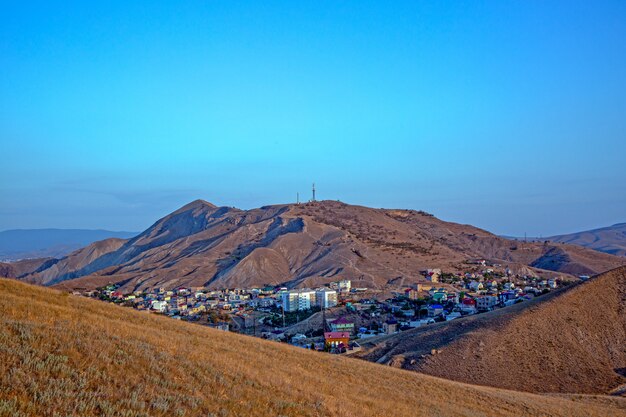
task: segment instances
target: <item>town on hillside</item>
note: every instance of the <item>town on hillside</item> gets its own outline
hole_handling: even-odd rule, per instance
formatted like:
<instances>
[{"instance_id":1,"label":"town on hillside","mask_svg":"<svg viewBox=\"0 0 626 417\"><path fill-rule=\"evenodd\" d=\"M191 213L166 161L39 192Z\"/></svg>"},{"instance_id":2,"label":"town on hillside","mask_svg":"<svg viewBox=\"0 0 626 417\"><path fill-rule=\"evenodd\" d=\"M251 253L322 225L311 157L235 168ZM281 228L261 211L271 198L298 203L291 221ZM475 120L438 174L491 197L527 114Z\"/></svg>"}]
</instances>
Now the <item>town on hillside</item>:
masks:
<instances>
[{"instance_id":1,"label":"town on hillside","mask_svg":"<svg viewBox=\"0 0 626 417\"><path fill-rule=\"evenodd\" d=\"M508 268L502 273L487 267L486 261L478 260L478 264L484 267L480 272L446 273L437 268L421 271L423 279L411 285L387 291L353 287L350 280L341 279L316 289L303 288L291 289L280 286L266 286L262 288L242 288L215 290L201 287L193 288L158 289L128 293L121 292L119 285L112 284L95 290L75 290L74 294L93 298L215 328L288 343L304 348L338 354L352 354L360 349L359 341L377 336L388 335L419 327L452 320L469 315L478 314L524 302L570 283L557 277L547 279L535 277L512 275Z\"/></svg>"}]
</instances>

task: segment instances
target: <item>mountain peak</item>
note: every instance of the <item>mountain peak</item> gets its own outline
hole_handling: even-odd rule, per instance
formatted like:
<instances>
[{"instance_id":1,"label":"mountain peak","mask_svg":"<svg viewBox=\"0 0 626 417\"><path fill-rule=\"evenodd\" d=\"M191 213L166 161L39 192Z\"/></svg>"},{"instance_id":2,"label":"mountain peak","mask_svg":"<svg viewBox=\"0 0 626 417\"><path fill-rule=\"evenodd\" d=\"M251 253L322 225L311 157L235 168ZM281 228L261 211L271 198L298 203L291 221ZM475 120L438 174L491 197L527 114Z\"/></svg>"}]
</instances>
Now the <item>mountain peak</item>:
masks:
<instances>
[{"instance_id":1,"label":"mountain peak","mask_svg":"<svg viewBox=\"0 0 626 417\"><path fill-rule=\"evenodd\" d=\"M217 206L209 202L202 199L197 199L183 206L173 213L177 213L190 210L194 210L200 208L209 208L213 209L218 207Z\"/></svg>"},{"instance_id":2,"label":"mountain peak","mask_svg":"<svg viewBox=\"0 0 626 417\"><path fill-rule=\"evenodd\" d=\"M563 274L588 274L607 270L623 264L625 259L572 246L558 246L561 251L550 250L556 245L530 242L524 245L524 251L517 251L517 244L471 226L447 222L420 211L376 209L330 201L294 205L282 204L247 210L235 209L227 206L217 207L203 200L195 200L160 219L147 229L115 251L104 255L90 266L75 256L68 256L62 264L32 273L26 278L34 282L55 280L60 277L80 277L97 272L105 283L117 279L130 291L152 287L203 286L220 289L271 284L315 287L341 278L358 281L360 287L385 288L414 283L422 279L419 271L434 267L455 273L466 273L465 261L478 258L501 264L519 263L528 266L540 260L542 266Z\"/></svg>"}]
</instances>

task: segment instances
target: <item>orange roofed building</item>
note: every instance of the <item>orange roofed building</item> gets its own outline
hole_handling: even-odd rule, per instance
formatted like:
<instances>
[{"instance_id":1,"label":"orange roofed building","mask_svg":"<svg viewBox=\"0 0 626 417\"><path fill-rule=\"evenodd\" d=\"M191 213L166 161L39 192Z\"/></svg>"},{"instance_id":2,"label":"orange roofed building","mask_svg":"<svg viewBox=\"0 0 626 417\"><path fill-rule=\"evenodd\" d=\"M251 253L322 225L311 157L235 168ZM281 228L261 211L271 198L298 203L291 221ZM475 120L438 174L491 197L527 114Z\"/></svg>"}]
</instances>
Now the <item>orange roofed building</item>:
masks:
<instances>
[{"instance_id":1,"label":"orange roofed building","mask_svg":"<svg viewBox=\"0 0 626 417\"><path fill-rule=\"evenodd\" d=\"M350 332L324 332L325 345L330 348L339 347L343 347L347 348L349 343Z\"/></svg>"}]
</instances>

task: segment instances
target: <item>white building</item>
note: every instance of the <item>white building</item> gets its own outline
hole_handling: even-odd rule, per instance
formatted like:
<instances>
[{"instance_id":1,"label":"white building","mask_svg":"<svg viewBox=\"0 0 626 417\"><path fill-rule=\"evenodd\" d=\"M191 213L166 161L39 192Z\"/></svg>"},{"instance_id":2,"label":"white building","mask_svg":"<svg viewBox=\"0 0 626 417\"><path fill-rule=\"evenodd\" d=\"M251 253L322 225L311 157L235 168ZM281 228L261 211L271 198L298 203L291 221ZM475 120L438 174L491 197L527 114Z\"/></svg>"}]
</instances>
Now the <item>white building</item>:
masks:
<instances>
[{"instance_id":1,"label":"white building","mask_svg":"<svg viewBox=\"0 0 626 417\"><path fill-rule=\"evenodd\" d=\"M274 298L270 297L260 297L255 299L255 302L258 308L259 307L266 308L274 305L276 301Z\"/></svg>"},{"instance_id":2,"label":"white building","mask_svg":"<svg viewBox=\"0 0 626 417\"><path fill-rule=\"evenodd\" d=\"M350 292L351 288L351 281L349 280L341 280L337 282L337 287L340 293L341 292Z\"/></svg>"},{"instance_id":3,"label":"white building","mask_svg":"<svg viewBox=\"0 0 626 417\"><path fill-rule=\"evenodd\" d=\"M426 273L425 275L427 280L431 282L435 283L439 282L439 278L441 274L441 269L437 268L433 269L428 269L425 271Z\"/></svg>"},{"instance_id":4,"label":"white building","mask_svg":"<svg viewBox=\"0 0 626 417\"><path fill-rule=\"evenodd\" d=\"M281 299L284 310L285 311L291 312L299 310L306 310L316 305L316 292L312 290L308 289L303 289L299 290L294 290L283 292L281 294Z\"/></svg>"},{"instance_id":5,"label":"white building","mask_svg":"<svg viewBox=\"0 0 626 417\"><path fill-rule=\"evenodd\" d=\"M305 334L297 333L291 339L291 343L295 343L294 344L302 341L308 338L307 337Z\"/></svg>"},{"instance_id":6,"label":"white building","mask_svg":"<svg viewBox=\"0 0 626 417\"><path fill-rule=\"evenodd\" d=\"M335 290L324 288L316 290L315 299L316 297L316 303L320 308L325 309L336 306L337 304L337 293Z\"/></svg>"},{"instance_id":7,"label":"white building","mask_svg":"<svg viewBox=\"0 0 626 417\"><path fill-rule=\"evenodd\" d=\"M476 306L478 310L490 310L494 308L497 304L499 299L495 296L487 295L485 296L477 297L476 300Z\"/></svg>"},{"instance_id":8,"label":"white building","mask_svg":"<svg viewBox=\"0 0 626 417\"><path fill-rule=\"evenodd\" d=\"M474 280L475 281L471 281L468 285L468 289L469 289L475 292L485 289L482 283Z\"/></svg>"},{"instance_id":9,"label":"white building","mask_svg":"<svg viewBox=\"0 0 626 417\"><path fill-rule=\"evenodd\" d=\"M165 301L161 301L153 300L151 304L151 308L156 311L162 312L166 312L168 307L167 302Z\"/></svg>"}]
</instances>

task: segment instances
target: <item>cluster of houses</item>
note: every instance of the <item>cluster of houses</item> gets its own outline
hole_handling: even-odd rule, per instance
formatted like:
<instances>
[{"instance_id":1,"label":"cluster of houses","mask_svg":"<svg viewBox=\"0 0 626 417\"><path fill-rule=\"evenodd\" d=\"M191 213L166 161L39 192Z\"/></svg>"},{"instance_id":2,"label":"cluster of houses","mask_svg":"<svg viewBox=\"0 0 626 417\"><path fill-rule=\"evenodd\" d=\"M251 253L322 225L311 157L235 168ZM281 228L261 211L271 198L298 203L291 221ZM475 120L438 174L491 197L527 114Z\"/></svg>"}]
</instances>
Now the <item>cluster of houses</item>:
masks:
<instances>
[{"instance_id":1,"label":"cluster of houses","mask_svg":"<svg viewBox=\"0 0 626 417\"><path fill-rule=\"evenodd\" d=\"M380 300L365 289L353 289L349 280L341 280L316 289L288 289L284 287L269 287L248 289L213 290L202 288L155 289L150 291L137 291L131 294L123 294L116 285L110 285L97 291L88 291L81 294L131 306L140 310L147 310L186 320L196 320L207 315L207 325L223 330L233 330L232 326L240 319L239 329L248 327L248 321L252 320L256 332L257 323L266 327L260 333L265 337L288 341L299 346L337 353L350 353L360 348L356 340L384 334L389 334L438 322L449 321L463 316L484 312L518 303L557 288L560 282L556 279L525 278L516 280L501 276L495 279L488 269L485 273L449 274L443 274L437 269L423 271L425 280L394 292L392 298ZM284 318L288 313L299 314L299 320L307 316L300 313L305 310L309 312L323 310L325 319L323 328L315 332L289 334L289 326L285 326ZM254 311L265 313L267 317L279 317L269 322L249 314ZM276 327L282 313L282 326Z\"/></svg>"},{"instance_id":2,"label":"cluster of houses","mask_svg":"<svg viewBox=\"0 0 626 417\"><path fill-rule=\"evenodd\" d=\"M258 306L268 304L274 304L274 288L255 289L250 291L239 289L213 291L202 288L180 288L169 290L161 288L148 291L138 291L128 294L122 293L117 285L110 285L95 291L88 291L81 293L84 295L122 304L140 310L146 310L164 314L177 319L193 320L211 311L218 311L226 313L242 310L251 305ZM225 319L224 322L216 323L214 327L224 330L228 330L228 324Z\"/></svg>"},{"instance_id":3,"label":"cluster of houses","mask_svg":"<svg viewBox=\"0 0 626 417\"><path fill-rule=\"evenodd\" d=\"M340 353L350 353L359 347L355 340L394 333L426 325L453 320L468 315L477 314L528 300L558 287L558 281L554 279L531 279L529 285L519 286L510 281L487 280L482 277L475 276L467 282L462 281L456 286L431 281L417 284L402 291L396 292L394 297L383 301L372 299L362 299L357 302L346 303L346 315L353 317L361 323L358 327L345 316L327 320L327 327L324 336L323 348L328 351ZM310 340L300 333L291 339L292 344L307 347ZM319 349L320 345L314 344Z\"/></svg>"},{"instance_id":4,"label":"cluster of houses","mask_svg":"<svg viewBox=\"0 0 626 417\"><path fill-rule=\"evenodd\" d=\"M373 329L368 327L360 328L357 337L365 338L383 334L388 334L437 322L454 320L463 316L485 312L504 307L528 300L557 288L559 284L558 279L525 278L516 283L508 279L487 279L479 274L467 274L453 284L443 283L438 280L438 272L430 270L428 273L429 281L416 284L401 291L394 292L394 297L384 301L368 300L367 304L351 304L352 308L360 311L364 310L373 317L377 325ZM376 316L385 318L382 322Z\"/></svg>"},{"instance_id":5,"label":"cluster of houses","mask_svg":"<svg viewBox=\"0 0 626 417\"><path fill-rule=\"evenodd\" d=\"M290 338L291 343L297 346L319 350L323 350L332 353L353 353L360 350L360 345L354 340L354 330L355 324L343 316L336 318L330 318L326 319L324 325L323 338L319 337L310 339L304 334L298 333Z\"/></svg>"},{"instance_id":6,"label":"cluster of houses","mask_svg":"<svg viewBox=\"0 0 626 417\"><path fill-rule=\"evenodd\" d=\"M439 282L438 271L428 270L429 280L394 293L394 297L382 301L374 299L364 299L346 304L346 312L356 316L360 324L359 328L353 325L348 330L352 339L362 339L387 334L391 334L405 330L435 323L453 320L465 316L493 310L528 300L557 288L559 284L558 279L545 279L526 277L517 282L507 279L488 279L478 274L468 274L453 285ZM334 328L332 333L325 333L326 343L339 343L341 337L345 338L345 334L334 333ZM349 346L351 342L341 339L342 345Z\"/></svg>"},{"instance_id":7,"label":"cluster of houses","mask_svg":"<svg viewBox=\"0 0 626 417\"><path fill-rule=\"evenodd\" d=\"M289 290L284 287L278 287L268 286L263 288L243 289L211 290L204 288L179 288L168 290L161 288L148 291L136 291L132 293L124 293L120 290L118 285L113 284L94 291L78 292L82 295L93 297L133 307L139 310L146 310L164 314L178 319L193 320L198 319L202 315L214 311L232 315L245 310L262 310L281 309L285 312L292 312L317 308L328 309L338 305L338 294L351 292L351 283L348 279L332 283L329 287L323 287L312 290L308 289ZM227 329L227 323L216 323L216 327Z\"/></svg>"},{"instance_id":8,"label":"cluster of houses","mask_svg":"<svg viewBox=\"0 0 626 417\"><path fill-rule=\"evenodd\" d=\"M284 311L291 312L302 310L308 310L316 306L324 309L331 308L337 305L338 300L337 295L337 291L329 288L320 288L315 290L307 289L300 289L288 291L281 291L279 292L281 299L282 307Z\"/></svg>"}]
</instances>

